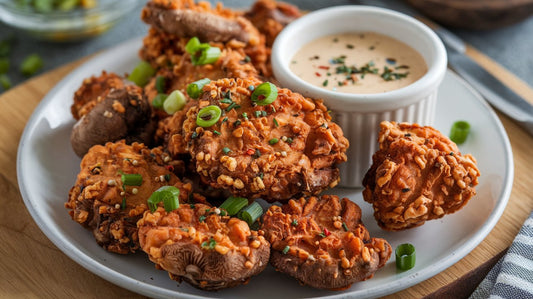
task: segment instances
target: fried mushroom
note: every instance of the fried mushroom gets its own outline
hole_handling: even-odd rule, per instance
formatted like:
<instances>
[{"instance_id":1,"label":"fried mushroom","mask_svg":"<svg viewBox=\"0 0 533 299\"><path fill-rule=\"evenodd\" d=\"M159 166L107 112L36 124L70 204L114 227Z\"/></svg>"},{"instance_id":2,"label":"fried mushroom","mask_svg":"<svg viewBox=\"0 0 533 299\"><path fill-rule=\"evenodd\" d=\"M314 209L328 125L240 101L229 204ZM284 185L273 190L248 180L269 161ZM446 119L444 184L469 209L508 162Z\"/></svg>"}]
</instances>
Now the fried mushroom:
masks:
<instances>
[{"instance_id":1,"label":"fried mushroom","mask_svg":"<svg viewBox=\"0 0 533 299\"><path fill-rule=\"evenodd\" d=\"M271 202L278 200L285 201L294 196L305 194L316 194L337 184L339 180L339 171L336 165L346 160L345 152L348 146L348 142L339 126L332 122L326 108L321 101L310 99L286 89L277 88L278 96L272 103L265 105L257 105L251 100L252 90L263 82L253 78L248 79L221 79L204 86L203 93L185 113L184 123L168 122L176 127L166 129L169 135L167 148L172 155L190 154L196 170L204 182L215 188L229 190L232 194L253 199L260 197ZM212 125L203 127L197 122L199 111L208 106L215 106L225 113Z\"/></svg>"},{"instance_id":2,"label":"fried mushroom","mask_svg":"<svg viewBox=\"0 0 533 299\"><path fill-rule=\"evenodd\" d=\"M386 240L379 238L370 238L368 231L361 222L361 211L358 205L346 198L342 198L332 195L323 195L320 199L316 197L293 199L281 207L274 205L267 211L263 219L262 229L272 248L270 263L279 271L287 274L297 279L301 283L315 288L336 290L348 288L355 282L371 278L378 269L384 266L392 251L390 244Z\"/></svg>"},{"instance_id":3,"label":"fried mushroom","mask_svg":"<svg viewBox=\"0 0 533 299\"><path fill-rule=\"evenodd\" d=\"M185 281L197 288L212 291L247 283L250 278L264 270L268 263L270 252L270 247L263 236L256 231L251 230L246 222L227 216L221 216L218 209L202 204L180 205L178 209L168 212L161 208L152 213L148 210L138 223L141 248L149 255L150 260L156 264L158 268L168 271L171 278L178 281Z\"/></svg>"},{"instance_id":4,"label":"fried mushroom","mask_svg":"<svg viewBox=\"0 0 533 299\"><path fill-rule=\"evenodd\" d=\"M91 109L85 112L74 126L71 135L71 144L74 151L78 156L82 157L94 145L102 145L108 142L113 142L124 138L129 145L133 142L138 142L151 145L153 137L157 124L155 120L152 116L152 109L143 92L142 88L129 84L124 85L120 88L114 88L107 90L95 100L91 102ZM116 81L113 76L112 82Z\"/></svg>"},{"instance_id":5,"label":"fried mushroom","mask_svg":"<svg viewBox=\"0 0 533 299\"><path fill-rule=\"evenodd\" d=\"M365 200L373 205L374 215L380 227L386 230L396 231L420 226L426 221L440 218L447 214L454 213L460 209L476 194L475 187L478 183L480 172L476 165L476 159L470 154L462 155L455 143L432 127L415 124L388 122L381 122L381 130L378 137L379 149L373 156L373 163L364 178L363 183L365 187L363 194Z\"/></svg>"},{"instance_id":6,"label":"fried mushroom","mask_svg":"<svg viewBox=\"0 0 533 299\"><path fill-rule=\"evenodd\" d=\"M139 247L136 222L142 217L143 212L148 209L147 200L153 192L162 186L174 186L180 189L180 202L189 202L189 195L196 201L203 201L202 197L192 194L192 185L188 183L183 183L171 170L183 167L181 161L173 160L159 148L149 149L138 142L128 146L123 140L115 143L108 143L103 146L99 145L92 147L82 160L80 164L80 172L74 185L69 192L69 197L65 206L69 211L71 218L86 228L91 230L98 244L108 251L123 254L135 252ZM138 186L125 185L122 179L122 174L137 174L142 176L142 183Z\"/></svg>"}]
</instances>

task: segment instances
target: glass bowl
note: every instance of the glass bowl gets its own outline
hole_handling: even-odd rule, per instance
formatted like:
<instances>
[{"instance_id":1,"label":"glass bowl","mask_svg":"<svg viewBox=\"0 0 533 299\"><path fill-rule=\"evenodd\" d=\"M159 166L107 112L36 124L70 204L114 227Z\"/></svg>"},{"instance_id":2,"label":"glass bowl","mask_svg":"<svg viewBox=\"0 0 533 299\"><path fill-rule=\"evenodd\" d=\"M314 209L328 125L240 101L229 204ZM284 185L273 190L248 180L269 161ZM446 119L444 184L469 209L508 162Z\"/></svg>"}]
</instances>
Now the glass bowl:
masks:
<instances>
[{"instance_id":1,"label":"glass bowl","mask_svg":"<svg viewBox=\"0 0 533 299\"><path fill-rule=\"evenodd\" d=\"M43 13L37 11L31 7L20 5L18 1L12 0L0 0L0 20L13 27L26 32L38 38L54 41L66 41L83 39L93 37L105 32L142 2L138 0L129 1L119 0L98 0L93 8L77 8L67 11L54 10L50 12Z\"/></svg>"}]
</instances>

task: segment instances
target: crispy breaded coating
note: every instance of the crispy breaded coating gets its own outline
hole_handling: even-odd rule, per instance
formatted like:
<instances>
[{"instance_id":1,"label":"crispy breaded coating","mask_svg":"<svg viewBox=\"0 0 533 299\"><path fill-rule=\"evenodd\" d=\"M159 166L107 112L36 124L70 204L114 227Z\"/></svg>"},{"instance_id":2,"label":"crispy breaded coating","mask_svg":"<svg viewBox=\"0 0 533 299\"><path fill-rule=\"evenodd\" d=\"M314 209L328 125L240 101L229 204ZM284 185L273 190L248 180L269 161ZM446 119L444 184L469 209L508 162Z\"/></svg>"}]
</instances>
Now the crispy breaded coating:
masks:
<instances>
[{"instance_id":1,"label":"crispy breaded coating","mask_svg":"<svg viewBox=\"0 0 533 299\"><path fill-rule=\"evenodd\" d=\"M265 38L241 13L225 8L220 3L214 8L207 2L201 1L197 4L189 0L153 0L148 2L143 10L141 18L151 26L148 34L144 39L140 54L141 58L149 62L156 68L171 68L176 65L183 64L183 55L186 60L190 60L184 49L185 44L193 37L198 37L201 41L221 48L222 52L227 52L225 60L232 60L241 64L245 68L252 66L266 76L271 74L264 74L271 69L265 65L269 58L269 51L265 45ZM200 78L208 77L213 79L224 78L219 76L211 77L200 65L192 70ZM179 67L174 71L177 76L185 74L187 70ZM231 65L230 68L235 72L239 69L237 65ZM241 75L228 75L227 77L245 77Z\"/></svg>"},{"instance_id":2,"label":"crispy breaded coating","mask_svg":"<svg viewBox=\"0 0 533 299\"><path fill-rule=\"evenodd\" d=\"M373 205L375 218L382 229L395 231L419 226L428 220L437 219L460 210L476 193L475 187L478 183L479 171L477 167L475 158L469 154L462 155L455 143L435 129L429 126L423 127L417 124L386 122L381 122L381 130L379 134L379 149L373 156L373 164L364 177L363 183L365 187L363 194L365 200Z\"/></svg>"},{"instance_id":3,"label":"crispy breaded coating","mask_svg":"<svg viewBox=\"0 0 533 299\"><path fill-rule=\"evenodd\" d=\"M71 107L71 112L74 118L78 120L84 115L93 109L96 104L102 101L111 90L116 89L123 88L125 84L123 78L114 73L108 73L103 70L101 76L93 76L84 80L82 84L74 94L74 102Z\"/></svg>"},{"instance_id":4,"label":"crispy breaded coating","mask_svg":"<svg viewBox=\"0 0 533 299\"><path fill-rule=\"evenodd\" d=\"M138 223L141 248L148 254L151 261L156 263L158 267L169 272L171 278L180 282L184 280L197 288L212 291L247 283L250 278L264 270L268 263L270 252L270 247L265 238L249 228L247 223L239 219L220 215L220 210L203 204L186 204L171 212L166 212L163 208L159 208L153 213L147 211Z\"/></svg>"},{"instance_id":5,"label":"crispy breaded coating","mask_svg":"<svg viewBox=\"0 0 533 299\"><path fill-rule=\"evenodd\" d=\"M136 222L142 217L143 212L148 209L147 200L153 192L162 186L171 185L180 189L180 201L187 202L192 195L198 202L204 199L192 194L192 187L190 183L184 183L172 172L173 168L183 167L182 162L173 160L159 148L149 149L142 144L136 143L127 146L123 140L115 143L108 143L104 146L99 145L92 147L82 160L80 166L80 172L74 185L69 192L69 198L65 206L73 220L92 231L97 243L108 251L124 254L136 251L139 247ZM142 184L138 186L125 186L121 178L122 174L142 174Z\"/></svg>"},{"instance_id":6,"label":"crispy breaded coating","mask_svg":"<svg viewBox=\"0 0 533 299\"><path fill-rule=\"evenodd\" d=\"M156 129L157 123L155 119L152 115L152 109L150 104L144 95L143 89L135 85L129 84L123 85L125 86L105 90L104 95L100 96L95 100L85 105L83 110L89 106L92 108L84 114L82 116L74 126L71 135L71 144L74 151L78 156L83 157L91 147L98 144L102 145L108 142L114 142L123 139L129 144L136 142L143 143L150 146L153 142L153 135Z\"/></svg>"},{"instance_id":7,"label":"crispy breaded coating","mask_svg":"<svg viewBox=\"0 0 533 299\"><path fill-rule=\"evenodd\" d=\"M361 211L358 205L347 199L332 195L323 195L320 199L316 197L293 199L281 207L273 205L264 215L262 229L265 234L265 238L271 243L272 249L270 262L279 271L294 277L303 284L322 289L345 289L355 282L371 278L378 269L384 266L392 251L390 244L386 240L379 238L370 238L369 233L361 221Z\"/></svg>"},{"instance_id":8,"label":"crispy breaded coating","mask_svg":"<svg viewBox=\"0 0 533 299\"><path fill-rule=\"evenodd\" d=\"M262 106L254 104L251 99L252 90L262 82L250 77L250 79L224 79L213 81L204 87L202 96L188 109L182 125L171 121L177 127L169 128L168 151L174 155L190 153L196 171L204 182L214 187L229 190L232 194L249 198L263 198L269 201L284 200L304 194L316 194L337 184L339 180L339 171L336 164L346 161L345 151L349 145L339 126L332 122L326 108L321 101L313 100L286 89L278 88L278 98L270 104ZM213 126L203 128L197 124L197 117L200 109L210 105L215 105L225 112ZM173 119L183 117L178 114Z\"/></svg>"}]
</instances>

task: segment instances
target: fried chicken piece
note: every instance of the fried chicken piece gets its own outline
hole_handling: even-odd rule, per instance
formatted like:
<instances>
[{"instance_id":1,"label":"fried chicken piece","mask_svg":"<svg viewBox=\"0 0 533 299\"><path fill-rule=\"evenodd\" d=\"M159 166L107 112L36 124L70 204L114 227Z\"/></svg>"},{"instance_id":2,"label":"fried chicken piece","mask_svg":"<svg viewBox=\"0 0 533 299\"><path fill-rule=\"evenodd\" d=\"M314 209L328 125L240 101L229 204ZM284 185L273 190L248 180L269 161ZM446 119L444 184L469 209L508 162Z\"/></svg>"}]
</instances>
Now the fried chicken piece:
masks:
<instances>
[{"instance_id":1,"label":"fried chicken piece","mask_svg":"<svg viewBox=\"0 0 533 299\"><path fill-rule=\"evenodd\" d=\"M135 85L128 84L121 87L111 88L102 91L102 95L84 105L82 116L74 126L71 135L71 144L74 151L78 156L83 157L92 146L97 144L102 145L108 142L112 142L125 139L128 144L135 142L139 142L150 146L153 142L153 135L156 129L157 124L156 120L152 115L152 109L150 104L144 95L143 89ZM119 82L117 77L113 76L108 80L109 84L102 84L108 87L116 85L113 84ZM104 73L101 78L107 77ZM84 89L85 85L79 89ZM92 108L88 111L89 106ZM95 86L102 86L98 84Z\"/></svg>"},{"instance_id":2,"label":"fried chicken piece","mask_svg":"<svg viewBox=\"0 0 533 299\"><path fill-rule=\"evenodd\" d=\"M100 76L93 76L84 80L82 84L74 95L74 102L71 107L71 112L75 120L79 120L84 115L94 108L94 107L98 102L102 101L111 90L123 88L125 85L123 78L114 73L108 73L104 70Z\"/></svg>"},{"instance_id":3,"label":"fried chicken piece","mask_svg":"<svg viewBox=\"0 0 533 299\"><path fill-rule=\"evenodd\" d=\"M332 122L326 108L321 101L310 99L286 89L278 88L278 97L271 104L260 106L251 101L252 90L262 82L250 77L250 79L221 79L204 86L203 93L186 112L183 123L169 121L176 127L167 128L170 136L167 149L174 155L189 153L196 171L204 182L215 188L227 189L234 195L250 198L261 197L268 201L287 200L292 197L304 194L316 194L337 184L339 180L339 171L336 164L346 161L345 152L348 146L348 142L339 126ZM197 117L200 109L210 105L215 105L225 112L213 126L203 128L197 124ZM173 117L174 120L183 116L178 114Z\"/></svg>"},{"instance_id":4,"label":"fried chicken piece","mask_svg":"<svg viewBox=\"0 0 533 299\"><path fill-rule=\"evenodd\" d=\"M379 149L373 156L373 164L364 177L363 183L365 187L363 194L365 200L373 205L374 215L380 227L386 230L396 231L422 225L427 220L437 219L460 210L476 193L475 189L480 173L477 167L475 158L469 154L462 155L455 143L432 127L423 127L417 124L386 122L381 123L381 130L379 134Z\"/></svg>"},{"instance_id":5,"label":"fried chicken piece","mask_svg":"<svg viewBox=\"0 0 533 299\"><path fill-rule=\"evenodd\" d=\"M266 46L271 47L275 39L282 29L291 22L302 16L302 14L297 7L288 3L281 2L277 2L273 0L258 0L244 16L266 37Z\"/></svg>"},{"instance_id":6,"label":"fried chicken piece","mask_svg":"<svg viewBox=\"0 0 533 299\"><path fill-rule=\"evenodd\" d=\"M264 237L259 235L257 231L252 231L246 222L238 219L220 215L220 210L201 204L193 205L180 205L178 209L167 213L162 207L153 213L147 211L138 223L141 248L148 254L151 261L157 264L158 268L168 271L171 278L180 282L183 280L200 289L212 291L247 283L250 278L264 270L268 263L270 252L270 246L266 241Z\"/></svg>"},{"instance_id":7,"label":"fried chicken piece","mask_svg":"<svg viewBox=\"0 0 533 299\"><path fill-rule=\"evenodd\" d=\"M361 221L361 211L358 205L347 199L332 195L323 195L320 199L316 197L293 199L281 207L273 204L264 216L262 227L266 238L271 244L271 264L279 271L287 274L295 278L301 283L316 288L338 290L347 288L355 282L371 278L377 270L385 265L392 252L391 246L386 240L379 238L370 238L369 233Z\"/></svg>"},{"instance_id":8,"label":"fried chicken piece","mask_svg":"<svg viewBox=\"0 0 533 299\"><path fill-rule=\"evenodd\" d=\"M154 67L165 68L169 65L178 65L185 55L187 60L190 60L183 48L190 38L197 37L203 42L207 42L228 52L233 51L239 53L239 59L227 58L236 61L243 65L250 62L258 71L265 72L270 69L265 65L269 58L269 51L265 45L265 37L240 13L224 8L220 3L214 8L207 2L200 2L196 4L190 0L151 0L144 8L141 17L151 27L143 42L143 47L140 51L141 58L151 63ZM185 75L187 70L178 68L175 72L177 76ZM193 72L201 74L205 72L201 68L194 68ZM199 78L210 77L210 76L206 74ZM237 54L226 54L230 57Z\"/></svg>"},{"instance_id":9,"label":"fried chicken piece","mask_svg":"<svg viewBox=\"0 0 533 299\"><path fill-rule=\"evenodd\" d=\"M108 143L104 146L98 145L92 147L82 160L76 182L69 192L69 198L65 206L73 220L91 230L98 244L110 252L125 254L136 251L139 247L136 222L142 217L143 212L148 209L147 200L153 192L162 186L174 186L180 189L180 202L187 202L190 195L197 201L203 201L202 197L192 194L192 184L183 182L170 170L183 167L182 162L173 160L159 148L149 149L144 145L137 143L127 146L123 140L115 143ZM141 174L143 183L139 186L124 186L121 177L121 173L128 174Z\"/></svg>"}]
</instances>

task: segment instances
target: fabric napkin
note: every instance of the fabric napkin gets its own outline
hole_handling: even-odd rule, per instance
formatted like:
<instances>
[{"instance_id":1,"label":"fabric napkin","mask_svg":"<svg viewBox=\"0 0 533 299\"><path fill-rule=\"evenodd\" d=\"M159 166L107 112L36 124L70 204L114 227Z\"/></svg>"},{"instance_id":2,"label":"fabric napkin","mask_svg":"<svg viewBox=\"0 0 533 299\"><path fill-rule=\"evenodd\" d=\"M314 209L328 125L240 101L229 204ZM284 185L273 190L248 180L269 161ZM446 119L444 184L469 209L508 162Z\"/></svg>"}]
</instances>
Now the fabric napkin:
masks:
<instances>
[{"instance_id":1,"label":"fabric napkin","mask_svg":"<svg viewBox=\"0 0 533 299\"><path fill-rule=\"evenodd\" d=\"M519 233L515 238L508 251L491 270L475 291L471 294L470 299L493 298L507 298L512 299L533 298L533 211L524 223Z\"/></svg>"}]
</instances>

